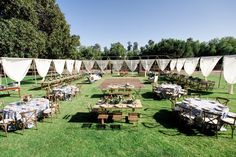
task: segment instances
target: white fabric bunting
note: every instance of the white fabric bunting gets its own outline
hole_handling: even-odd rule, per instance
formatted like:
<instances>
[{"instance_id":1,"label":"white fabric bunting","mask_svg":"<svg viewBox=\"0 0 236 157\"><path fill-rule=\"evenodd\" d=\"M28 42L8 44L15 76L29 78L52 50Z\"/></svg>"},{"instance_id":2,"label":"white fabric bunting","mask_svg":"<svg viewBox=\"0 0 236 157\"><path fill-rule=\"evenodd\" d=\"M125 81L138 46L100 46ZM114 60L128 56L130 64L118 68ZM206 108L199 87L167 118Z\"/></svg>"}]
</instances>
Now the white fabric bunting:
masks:
<instances>
[{"instance_id":1,"label":"white fabric bunting","mask_svg":"<svg viewBox=\"0 0 236 157\"><path fill-rule=\"evenodd\" d=\"M233 90L233 84L235 84L236 82L236 69L235 71L236 67L236 55L231 55L233 56L226 56L224 57L223 68L224 77L226 81L226 82L230 84L229 89L229 94L233 94L234 93Z\"/></svg>"},{"instance_id":2,"label":"white fabric bunting","mask_svg":"<svg viewBox=\"0 0 236 157\"><path fill-rule=\"evenodd\" d=\"M178 72L178 74L181 70L184 64L186 59L184 58L179 59L177 61L176 68Z\"/></svg>"},{"instance_id":3,"label":"white fabric bunting","mask_svg":"<svg viewBox=\"0 0 236 157\"><path fill-rule=\"evenodd\" d=\"M236 55L231 55L233 56L225 56L224 59L223 67L224 73L224 77L227 83L231 84L235 84L236 82Z\"/></svg>"},{"instance_id":4,"label":"white fabric bunting","mask_svg":"<svg viewBox=\"0 0 236 157\"><path fill-rule=\"evenodd\" d=\"M200 68L202 73L205 78L207 78L210 74L218 62L221 58L221 56L213 56L211 57L201 57L200 62Z\"/></svg>"},{"instance_id":5,"label":"white fabric bunting","mask_svg":"<svg viewBox=\"0 0 236 157\"><path fill-rule=\"evenodd\" d=\"M138 64L140 61L141 60L125 60L126 63L129 68L132 72L136 70L134 69L136 69Z\"/></svg>"},{"instance_id":6,"label":"white fabric bunting","mask_svg":"<svg viewBox=\"0 0 236 157\"><path fill-rule=\"evenodd\" d=\"M67 70L68 70L71 75L73 70L74 64L74 60L66 60L66 62Z\"/></svg>"},{"instance_id":7,"label":"white fabric bunting","mask_svg":"<svg viewBox=\"0 0 236 157\"><path fill-rule=\"evenodd\" d=\"M199 58L187 58L184 65L184 69L188 76L191 76L195 70L198 64Z\"/></svg>"},{"instance_id":8,"label":"white fabric bunting","mask_svg":"<svg viewBox=\"0 0 236 157\"><path fill-rule=\"evenodd\" d=\"M96 60L96 62L101 70L102 71L104 71L106 68L108 64L108 60Z\"/></svg>"},{"instance_id":9,"label":"white fabric bunting","mask_svg":"<svg viewBox=\"0 0 236 157\"><path fill-rule=\"evenodd\" d=\"M44 80L49 70L51 63L52 60L46 59L34 59L36 66L37 71L38 73L43 79Z\"/></svg>"},{"instance_id":10,"label":"white fabric bunting","mask_svg":"<svg viewBox=\"0 0 236 157\"><path fill-rule=\"evenodd\" d=\"M173 71L175 69L177 61L177 59L172 59L170 63L170 70Z\"/></svg>"},{"instance_id":11,"label":"white fabric bunting","mask_svg":"<svg viewBox=\"0 0 236 157\"><path fill-rule=\"evenodd\" d=\"M61 75L63 73L65 64L65 60L64 60L56 59L58 60L53 60L53 64L54 62L56 72Z\"/></svg>"},{"instance_id":12,"label":"white fabric bunting","mask_svg":"<svg viewBox=\"0 0 236 157\"><path fill-rule=\"evenodd\" d=\"M79 74L80 71L80 67L81 68L82 61L76 60L75 63L75 68Z\"/></svg>"},{"instance_id":13,"label":"white fabric bunting","mask_svg":"<svg viewBox=\"0 0 236 157\"><path fill-rule=\"evenodd\" d=\"M169 64L170 60L171 59L157 59L157 63L159 67L161 70L162 71L164 71L168 64Z\"/></svg>"},{"instance_id":14,"label":"white fabric bunting","mask_svg":"<svg viewBox=\"0 0 236 157\"><path fill-rule=\"evenodd\" d=\"M95 61L91 60L83 60L83 62L87 71L90 72L91 72L92 68L93 68L94 64Z\"/></svg>"},{"instance_id":15,"label":"white fabric bunting","mask_svg":"<svg viewBox=\"0 0 236 157\"><path fill-rule=\"evenodd\" d=\"M150 71L151 68L155 60L153 59L149 59L145 60L141 60L141 63L143 67L145 70L146 71Z\"/></svg>"},{"instance_id":16,"label":"white fabric bunting","mask_svg":"<svg viewBox=\"0 0 236 157\"><path fill-rule=\"evenodd\" d=\"M32 60L32 59L15 58L2 58L2 64L4 71L8 77L12 79L13 80L18 82L19 85L21 80L22 81L26 75L30 67Z\"/></svg>"},{"instance_id":17,"label":"white fabric bunting","mask_svg":"<svg viewBox=\"0 0 236 157\"><path fill-rule=\"evenodd\" d=\"M114 71L118 71L122 68L124 60L111 60L112 66L113 64L113 69Z\"/></svg>"}]
</instances>

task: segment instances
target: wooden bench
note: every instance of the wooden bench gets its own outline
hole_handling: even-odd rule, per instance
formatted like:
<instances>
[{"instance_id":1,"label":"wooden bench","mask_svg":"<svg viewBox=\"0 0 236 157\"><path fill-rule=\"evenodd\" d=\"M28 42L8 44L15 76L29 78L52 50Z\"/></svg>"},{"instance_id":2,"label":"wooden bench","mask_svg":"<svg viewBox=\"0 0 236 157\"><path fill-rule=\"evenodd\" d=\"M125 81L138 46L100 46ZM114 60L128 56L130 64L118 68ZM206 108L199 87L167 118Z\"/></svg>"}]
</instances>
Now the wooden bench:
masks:
<instances>
[{"instance_id":1,"label":"wooden bench","mask_svg":"<svg viewBox=\"0 0 236 157\"><path fill-rule=\"evenodd\" d=\"M20 90L21 90L19 86L15 86L17 87L8 87L1 89L0 88L0 92L7 91L9 95L9 91L16 91L17 90L20 98L21 96Z\"/></svg>"}]
</instances>

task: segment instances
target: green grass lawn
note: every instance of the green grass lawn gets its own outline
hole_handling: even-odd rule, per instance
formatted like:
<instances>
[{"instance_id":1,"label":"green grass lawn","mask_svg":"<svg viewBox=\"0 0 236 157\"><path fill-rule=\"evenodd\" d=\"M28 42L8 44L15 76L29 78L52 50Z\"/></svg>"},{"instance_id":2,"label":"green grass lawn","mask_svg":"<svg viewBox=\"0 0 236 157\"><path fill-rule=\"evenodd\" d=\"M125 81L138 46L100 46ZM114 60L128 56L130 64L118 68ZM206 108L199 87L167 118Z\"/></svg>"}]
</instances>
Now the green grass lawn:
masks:
<instances>
[{"instance_id":1,"label":"green grass lawn","mask_svg":"<svg viewBox=\"0 0 236 157\"><path fill-rule=\"evenodd\" d=\"M151 90L151 84L146 84L141 93L141 101L143 105L141 112L141 117L136 128L131 124L124 123L121 130L112 130L108 128L105 130L96 130L96 123L93 123L92 127L87 129L81 127L84 122L71 122L73 117L80 113L88 113L87 104L95 104L99 98L99 94L102 94L97 86L105 79L111 77L107 75L97 82L93 84L82 84L82 93L70 101L61 102L61 114L54 118L52 124L48 118L43 122L39 122L38 130L32 129L26 129L23 135L21 130L8 133L8 137L4 137L3 131L0 131L0 156L48 156L52 157L57 156L108 156L138 156L142 157L159 156L215 156L225 157L236 156L236 139L231 139L231 130L229 127L227 132L220 132L217 140L214 135L207 135L200 133L195 130L185 129L179 129L176 119L174 119L170 110L171 103L166 100L153 100ZM220 87L214 89L213 93L203 95L204 98L213 99L217 96L228 97L230 100L229 106L231 111L236 111L236 95L227 95L227 86L223 78ZM22 94L32 93L34 97L40 97L44 95L45 91L38 88L32 77L27 77L22 84ZM0 99L7 103L19 100L17 92L11 92L11 97L1 97ZM208 80L214 80L218 83L219 74L212 74ZM140 77L141 82L145 82L145 78Z\"/></svg>"}]
</instances>

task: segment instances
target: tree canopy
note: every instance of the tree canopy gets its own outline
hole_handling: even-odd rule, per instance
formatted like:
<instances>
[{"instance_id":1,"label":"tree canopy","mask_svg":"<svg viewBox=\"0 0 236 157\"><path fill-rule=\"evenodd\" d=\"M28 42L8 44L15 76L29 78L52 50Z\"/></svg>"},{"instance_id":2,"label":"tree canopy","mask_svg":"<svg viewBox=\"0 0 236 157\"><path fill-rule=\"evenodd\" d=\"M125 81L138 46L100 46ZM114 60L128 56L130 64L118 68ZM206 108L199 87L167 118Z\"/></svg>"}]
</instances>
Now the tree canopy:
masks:
<instances>
[{"instance_id":1,"label":"tree canopy","mask_svg":"<svg viewBox=\"0 0 236 157\"><path fill-rule=\"evenodd\" d=\"M60 9L54 0L0 0L0 50L1 56L16 57L29 57L52 58L77 58L77 51L76 47L80 45L80 40L79 36L71 36L69 26L66 21L64 16Z\"/></svg>"}]
</instances>

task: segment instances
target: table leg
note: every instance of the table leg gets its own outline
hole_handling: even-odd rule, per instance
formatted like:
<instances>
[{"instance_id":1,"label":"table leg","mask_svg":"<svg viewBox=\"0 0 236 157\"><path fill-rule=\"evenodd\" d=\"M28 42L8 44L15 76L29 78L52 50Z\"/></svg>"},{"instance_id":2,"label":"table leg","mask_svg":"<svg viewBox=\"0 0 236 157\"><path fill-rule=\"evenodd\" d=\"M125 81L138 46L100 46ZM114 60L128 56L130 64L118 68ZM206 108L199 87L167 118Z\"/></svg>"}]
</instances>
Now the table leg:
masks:
<instances>
[{"instance_id":1,"label":"table leg","mask_svg":"<svg viewBox=\"0 0 236 157\"><path fill-rule=\"evenodd\" d=\"M104 119L102 117L101 122L101 124L104 124Z\"/></svg>"}]
</instances>

